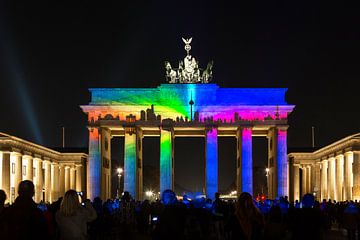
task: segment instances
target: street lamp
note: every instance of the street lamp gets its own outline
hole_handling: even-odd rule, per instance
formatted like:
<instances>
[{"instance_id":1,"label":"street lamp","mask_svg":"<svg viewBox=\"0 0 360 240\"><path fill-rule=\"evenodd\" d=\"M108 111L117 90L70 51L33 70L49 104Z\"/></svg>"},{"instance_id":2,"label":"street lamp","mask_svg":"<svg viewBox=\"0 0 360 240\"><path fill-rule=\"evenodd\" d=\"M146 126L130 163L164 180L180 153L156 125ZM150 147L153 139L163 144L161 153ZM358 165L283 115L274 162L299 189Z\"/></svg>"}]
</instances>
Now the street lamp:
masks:
<instances>
[{"instance_id":1,"label":"street lamp","mask_svg":"<svg viewBox=\"0 0 360 240\"><path fill-rule=\"evenodd\" d=\"M117 194L117 198L119 198L120 190L121 181L121 177L123 172L123 170L120 166L119 168L117 168L118 183Z\"/></svg>"}]
</instances>

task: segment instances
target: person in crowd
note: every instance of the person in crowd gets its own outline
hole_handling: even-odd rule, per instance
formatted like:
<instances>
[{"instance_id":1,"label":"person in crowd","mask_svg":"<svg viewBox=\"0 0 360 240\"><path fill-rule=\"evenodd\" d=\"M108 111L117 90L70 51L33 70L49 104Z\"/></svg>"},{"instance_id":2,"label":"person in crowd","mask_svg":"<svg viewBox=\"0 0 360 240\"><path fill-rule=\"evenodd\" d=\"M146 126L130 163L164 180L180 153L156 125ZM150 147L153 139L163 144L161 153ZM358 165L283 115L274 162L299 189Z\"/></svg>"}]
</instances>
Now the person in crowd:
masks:
<instances>
[{"instance_id":1,"label":"person in crowd","mask_svg":"<svg viewBox=\"0 0 360 240\"><path fill-rule=\"evenodd\" d=\"M294 217L292 219L294 222L291 223L292 233L292 239L297 240L297 239L301 240L306 239L306 240L315 239L322 239L323 235L323 231L325 222L322 216L319 204L315 205L315 200L313 194L304 194L302 201L302 208L297 210Z\"/></svg>"},{"instance_id":2,"label":"person in crowd","mask_svg":"<svg viewBox=\"0 0 360 240\"><path fill-rule=\"evenodd\" d=\"M157 240L172 239L184 239L184 234L186 218L186 206L177 202L176 196L174 192L170 190L165 190L161 196L164 207L158 218L153 235L153 239Z\"/></svg>"},{"instance_id":3,"label":"person in crowd","mask_svg":"<svg viewBox=\"0 0 360 240\"><path fill-rule=\"evenodd\" d=\"M4 214L5 224L6 224L5 237L2 239L48 239L48 229L46 221L43 214L41 210L37 208L37 204L33 201L34 191L34 184L28 180L24 180L19 183L18 190L18 196L15 201Z\"/></svg>"},{"instance_id":4,"label":"person in crowd","mask_svg":"<svg viewBox=\"0 0 360 240\"><path fill-rule=\"evenodd\" d=\"M5 221L4 216L3 218L6 209L5 208L5 202L7 197L5 191L4 192L1 188L0 191L0 236L2 236L4 234L5 230Z\"/></svg>"},{"instance_id":5,"label":"person in crowd","mask_svg":"<svg viewBox=\"0 0 360 240\"><path fill-rule=\"evenodd\" d=\"M252 196L246 192L241 193L235 206L235 213L230 219L228 223L228 227L230 230L230 239L252 240L261 239L263 234L264 222L263 216L259 210L254 203Z\"/></svg>"},{"instance_id":6,"label":"person in crowd","mask_svg":"<svg viewBox=\"0 0 360 240\"><path fill-rule=\"evenodd\" d=\"M59 230L59 235L60 239L87 239L87 223L92 221L96 219L97 215L89 200L84 200L84 206L82 206L79 200L79 196L75 190L68 190L65 194L60 206L60 210L56 214L56 220Z\"/></svg>"},{"instance_id":7,"label":"person in crowd","mask_svg":"<svg viewBox=\"0 0 360 240\"><path fill-rule=\"evenodd\" d=\"M283 222L281 209L279 206L275 205L270 208L270 210L268 216L268 218L265 225L264 234L264 238L270 240L277 240L284 239L285 237L285 226Z\"/></svg>"},{"instance_id":8,"label":"person in crowd","mask_svg":"<svg viewBox=\"0 0 360 240\"><path fill-rule=\"evenodd\" d=\"M359 211L358 209L352 201L346 205L346 207L343 212L343 216L342 223L343 221L343 226L347 231L347 235L349 240L355 240L355 235L357 228L357 224L359 220Z\"/></svg>"}]
</instances>

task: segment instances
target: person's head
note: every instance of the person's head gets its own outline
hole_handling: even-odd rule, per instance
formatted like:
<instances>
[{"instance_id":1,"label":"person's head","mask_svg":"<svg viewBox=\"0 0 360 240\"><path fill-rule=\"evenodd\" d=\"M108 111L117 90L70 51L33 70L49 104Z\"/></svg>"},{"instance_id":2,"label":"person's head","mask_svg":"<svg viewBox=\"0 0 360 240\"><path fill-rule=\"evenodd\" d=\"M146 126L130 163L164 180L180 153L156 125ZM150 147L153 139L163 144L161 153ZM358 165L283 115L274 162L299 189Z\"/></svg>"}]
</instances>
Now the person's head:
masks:
<instances>
[{"instance_id":1,"label":"person's head","mask_svg":"<svg viewBox=\"0 0 360 240\"><path fill-rule=\"evenodd\" d=\"M0 189L0 206L3 206L7 197L5 191L4 191Z\"/></svg>"},{"instance_id":2,"label":"person's head","mask_svg":"<svg viewBox=\"0 0 360 240\"><path fill-rule=\"evenodd\" d=\"M250 194L246 192L242 192L239 197L236 206L236 214L240 216L241 217L247 217L251 215L253 215L254 211L257 211L257 208L254 203L251 194Z\"/></svg>"},{"instance_id":3,"label":"person's head","mask_svg":"<svg viewBox=\"0 0 360 240\"><path fill-rule=\"evenodd\" d=\"M31 198L33 197L35 193L34 189L34 185L32 181L28 180L24 180L19 183L18 190L19 197L26 198Z\"/></svg>"},{"instance_id":4,"label":"person's head","mask_svg":"<svg viewBox=\"0 0 360 240\"><path fill-rule=\"evenodd\" d=\"M221 193L217 192L215 194L215 199L219 199L220 198L220 194Z\"/></svg>"},{"instance_id":5,"label":"person's head","mask_svg":"<svg viewBox=\"0 0 360 240\"><path fill-rule=\"evenodd\" d=\"M306 194L303 196L302 203L303 208L312 208L314 206L315 200L313 195L311 194Z\"/></svg>"},{"instance_id":6,"label":"person's head","mask_svg":"<svg viewBox=\"0 0 360 240\"><path fill-rule=\"evenodd\" d=\"M76 191L74 190L68 190L65 194L65 195L61 203L60 209L60 213L64 216L70 216L74 215L76 211L80 208L81 208L81 204L79 200L79 197Z\"/></svg>"},{"instance_id":7,"label":"person's head","mask_svg":"<svg viewBox=\"0 0 360 240\"><path fill-rule=\"evenodd\" d=\"M169 190L165 190L162 194L161 199L162 197L162 203L163 201L164 205L170 205L175 203L177 199L176 200L176 196L175 193L171 190L167 189Z\"/></svg>"}]
</instances>

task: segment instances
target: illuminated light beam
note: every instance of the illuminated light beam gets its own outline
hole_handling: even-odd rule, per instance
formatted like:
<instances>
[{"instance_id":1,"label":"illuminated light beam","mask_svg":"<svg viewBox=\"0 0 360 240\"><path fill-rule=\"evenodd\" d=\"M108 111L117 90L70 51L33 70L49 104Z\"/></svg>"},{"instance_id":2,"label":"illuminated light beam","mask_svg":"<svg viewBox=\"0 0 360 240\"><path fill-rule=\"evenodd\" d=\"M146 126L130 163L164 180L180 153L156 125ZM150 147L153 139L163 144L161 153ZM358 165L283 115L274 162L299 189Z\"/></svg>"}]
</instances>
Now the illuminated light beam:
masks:
<instances>
[{"instance_id":1,"label":"illuminated light beam","mask_svg":"<svg viewBox=\"0 0 360 240\"><path fill-rule=\"evenodd\" d=\"M26 82L23 69L22 69L14 47L12 44L14 41L11 39L5 39L4 35L11 38L11 34L5 29L5 26L0 25L0 51L6 60L5 62L8 66L5 68L9 70L11 77L12 81L11 81L14 85L13 89L17 90L13 95L20 100L21 106L21 110L26 120L23 120L29 124L29 128L34 138L37 143L43 145L43 140L41 132L34 108L32 103L32 99L29 95L29 93L26 86Z\"/></svg>"},{"instance_id":2,"label":"illuminated light beam","mask_svg":"<svg viewBox=\"0 0 360 240\"><path fill-rule=\"evenodd\" d=\"M288 172L287 151L287 133L286 129L277 129L277 161L278 187L277 192L278 190L278 196L288 196Z\"/></svg>"},{"instance_id":3,"label":"illuminated light beam","mask_svg":"<svg viewBox=\"0 0 360 240\"><path fill-rule=\"evenodd\" d=\"M241 169L242 179L241 183L242 187L242 192L247 192L253 195L253 171L252 150L252 129L250 128L245 127L240 129L241 133Z\"/></svg>"},{"instance_id":4,"label":"illuminated light beam","mask_svg":"<svg viewBox=\"0 0 360 240\"><path fill-rule=\"evenodd\" d=\"M127 133L125 134L124 151L124 191L128 191L133 198L137 197L136 196L136 143L136 134L131 134Z\"/></svg>"},{"instance_id":5,"label":"illuminated light beam","mask_svg":"<svg viewBox=\"0 0 360 240\"><path fill-rule=\"evenodd\" d=\"M214 199L215 197L215 193L218 192L218 149L217 132L217 128L213 128L206 131L206 166L205 164L206 171L206 179L205 183L206 187L206 192L207 198Z\"/></svg>"},{"instance_id":6,"label":"illuminated light beam","mask_svg":"<svg viewBox=\"0 0 360 240\"><path fill-rule=\"evenodd\" d=\"M173 176L172 171L173 167L172 158L172 135L171 131L169 131L161 129L160 142L160 190L161 194L162 194L164 190L170 189L173 190Z\"/></svg>"}]
</instances>

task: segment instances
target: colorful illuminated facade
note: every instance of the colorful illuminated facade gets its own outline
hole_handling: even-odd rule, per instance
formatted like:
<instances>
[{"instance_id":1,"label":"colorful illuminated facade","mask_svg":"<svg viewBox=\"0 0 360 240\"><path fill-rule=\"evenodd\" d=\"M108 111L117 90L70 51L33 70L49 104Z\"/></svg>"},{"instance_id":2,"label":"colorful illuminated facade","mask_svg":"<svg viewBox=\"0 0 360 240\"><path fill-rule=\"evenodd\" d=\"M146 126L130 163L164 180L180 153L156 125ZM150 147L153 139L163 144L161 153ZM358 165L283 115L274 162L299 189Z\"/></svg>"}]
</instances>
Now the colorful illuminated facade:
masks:
<instances>
[{"instance_id":1,"label":"colorful illuminated facade","mask_svg":"<svg viewBox=\"0 0 360 240\"><path fill-rule=\"evenodd\" d=\"M210 83L212 75L212 63L204 70L200 69L196 60L189 54L189 47L184 62L180 61L178 69L172 69L170 64L166 63L168 84L162 84L156 88L90 88L91 102L87 105L80 106L88 116L90 137L89 142L88 189L90 199L100 195L103 199L110 197L110 177L111 169L110 142L111 136L121 136L125 137L124 160L124 190L130 192L136 199L142 199L142 138L149 136L160 136L160 191L174 188L174 137L205 137L206 160L205 179L207 196L213 199L214 193L218 191L218 155L217 142L219 137L226 136L232 136L237 138L237 192L246 191L252 193L253 186L252 169L252 136L263 136L269 138L269 184L271 197L288 194L288 172L286 144L287 122L288 114L292 112L294 106L286 103L285 96L287 89L283 88L220 88L217 84ZM191 39L183 40L188 46Z\"/></svg>"}]
</instances>

